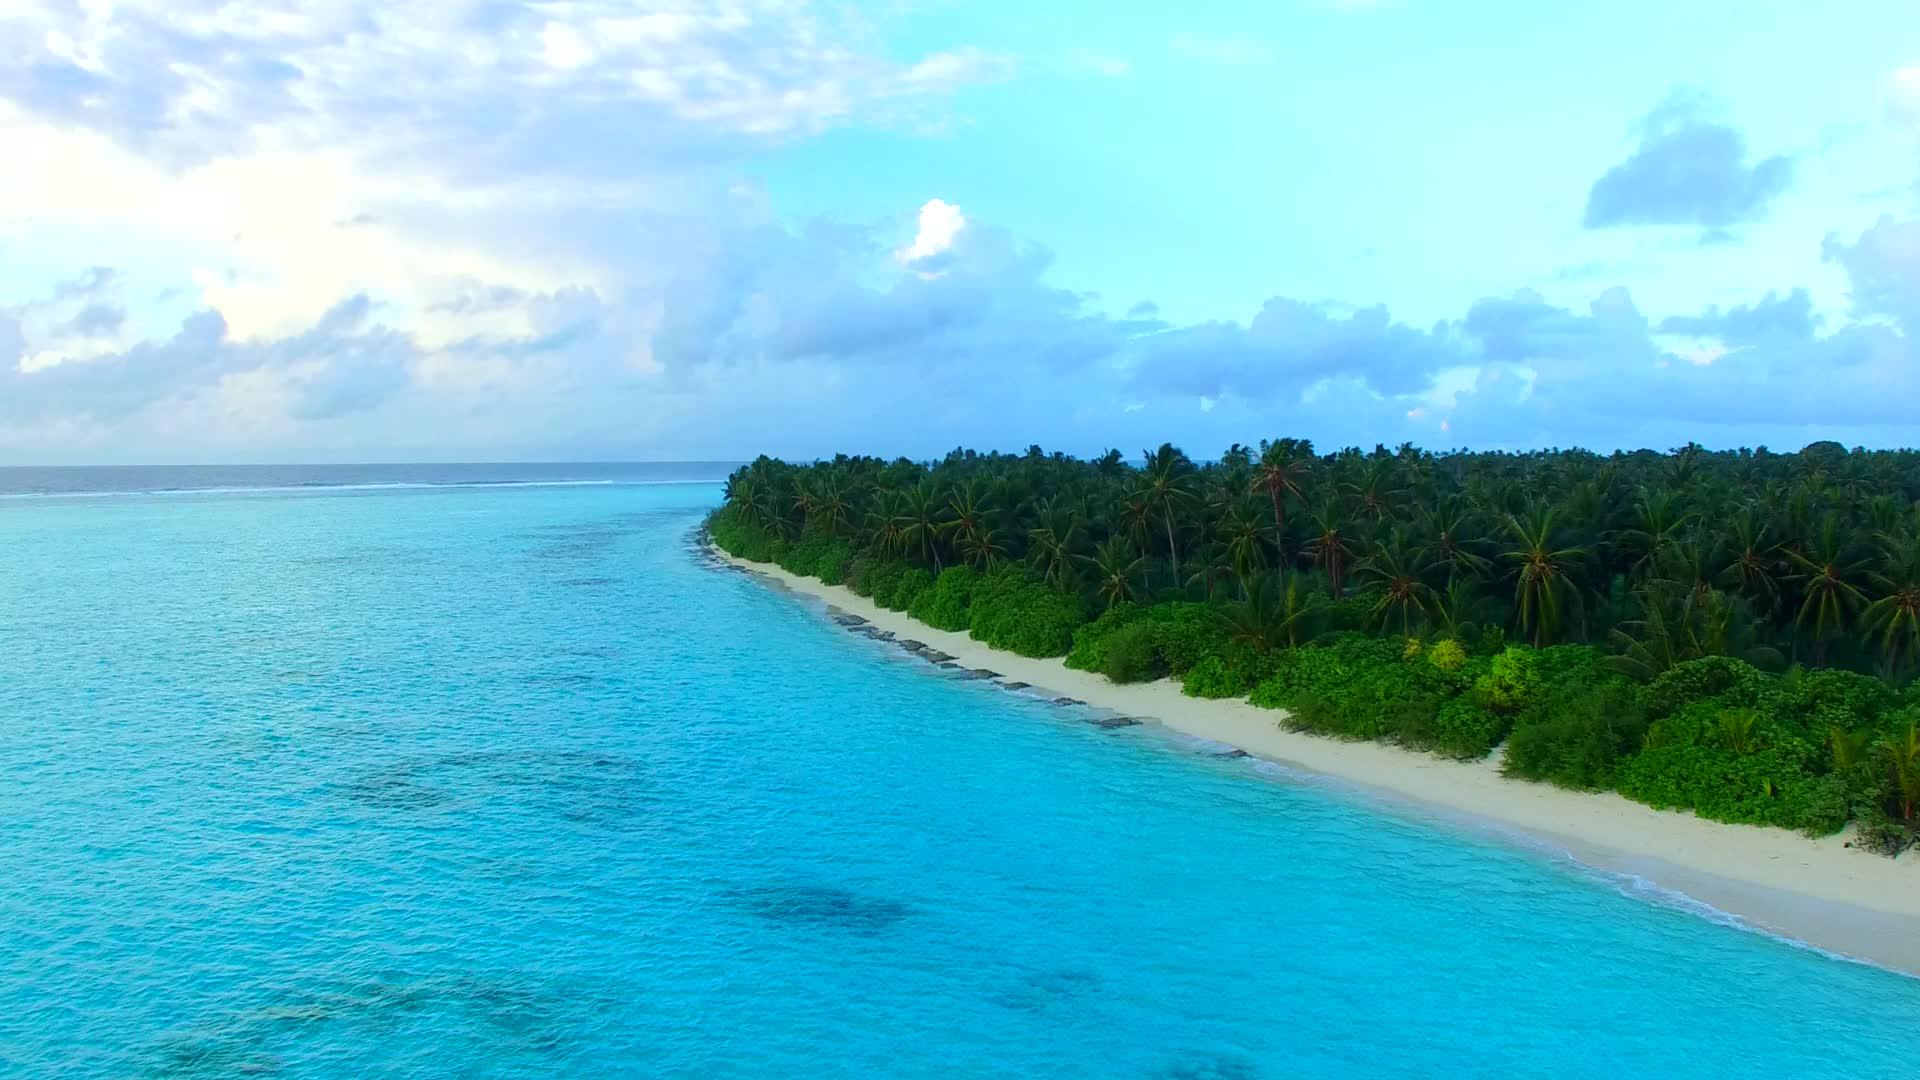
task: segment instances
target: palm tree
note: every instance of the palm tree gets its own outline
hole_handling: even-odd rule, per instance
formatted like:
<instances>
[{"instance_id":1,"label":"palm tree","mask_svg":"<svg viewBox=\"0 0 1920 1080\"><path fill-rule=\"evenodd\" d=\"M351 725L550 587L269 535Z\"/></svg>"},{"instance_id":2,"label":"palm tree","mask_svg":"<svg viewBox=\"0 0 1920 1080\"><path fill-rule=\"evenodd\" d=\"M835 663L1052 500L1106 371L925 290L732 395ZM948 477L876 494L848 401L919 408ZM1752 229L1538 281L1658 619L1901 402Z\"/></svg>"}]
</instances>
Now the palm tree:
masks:
<instances>
[{"instance_id":1,"label":"palm tree","mask_svg":"<svg viewBox=\"0 0 1920 1080\"><path fill-rule=\"evenodd\" d=\"M1398 475L1398 460L1392 457L1376 456L1360 462L1357 479L1345 485L1355 505L1364 516L1376 522L1384 520L1393 510L1404 495L1406 490Z\"/></svg>"},{"instance_id":2,"label":"palm tree","mask_svg":"<svg viewBox=\"0 0 1920 1080\"><path fill-rule=\"evenodd\" d=\"M1743 617L1739 602L1716 590L1701 591L1652 583L1637 592L1643 609L1640 618L1624 622L1609 633L1619 653L1608 658L1609 666L1647 682L1680 663L1710 656L1734 656L1762 668L1778 668L1784 660L1776 650L1750 641L1751 620Z\"/></svg>"},{"instance_id":3,"label":"palm tree","mask_svg":"<svg viewBox=\"0 0 1920 1080\"><path fill-rule=\"evenodd\" d=\"M1219 526L1227 564L1243 582L1265 570L1267 564L1266 547L1256 501L1243 497L1231 502Z\"/></svg>"},{"instance_id":4,"label":"palm tree","mask_svg":"<svg viewBox=\"0 0 1920 1080\"><path fill-rule=\"evenodd\" d=\"M1253 489L1266 492L1271 503L1274 519L1274 539L1280 565L1286 563L1284 499L1289 496L1303 501L1313 460L1311 442L1286 438L1271 442L1262 439L1260 446L1261 454L1253 479Z\"/></svg>"},{"instance_id":5,"label":"palm tree","mask_svg":"<svg viewBox=\"0 0 1920 1080\"><path fill-rule=\"evenodd\" d=\"M1057 587L1064 587L1070 579L1082 542L1083 523L1080 516L1074 509L1062 505L1056 500L1050 500L1040 508L1038 524L1029 530L1029 561L1041 572L1042 580Z\"/></svg>"},{"instance_id":6,"label":"palm tree","mask_svg":"<svg viewBox=\"0 0 1920 1080\"><path fill-rule=\"evenodd\" d=\"M1449 579L1483 577L1491 567L1491 561L1479 553L1484 545L1484 535L1479 526L1479 518L1466 500L1456 495L1448 495L1439 499L1433 507L1419 509L1415 534L1422 538L1416 554L1428 565L1445 567Z\"/></svg>"},{"instance_id":7,"label":"palm tree","mask_svg":"<svg viewBox=\"0 0 1920 1080\"><path fill-rule=\"evenodd\" d=\"M1912 533L1883 537L1880 567L1866 576L1879 596L1866 606L1861 619L1862 628L1870 635L1878 634L1885 659L1886 674L1892 679L1899 676L1905 660L1920 652L1920 541Z\"/></svg>"},{"instance_id":8,"label":"palm tree","mask_svg":"<svg viewBox=\"0 0 1920 1080\"><path fill-rule=\"evenodd\" d=\"M988 497L982 494L978 482L970 479L954 489L950 493L945 517L940 526L941 533L949 538L949 542L956 551L978 551L984 534L990 533L995 512Z\"/></svg>"},{"instance_id":9,"label":"palm tree","mask_svg":"<svg viewBox=\"0 0 1920 1080\"><path fill-rule=\"evenodd\" d=\"M1762 517L1750 507L1732 519L1721 541L1722 556L1727 562L1716 580L1770 609L1778 587L1776 577L1779 562L1778 547L1772 539L1770 528Z\"/></svg>"},{"instance_id":10,"label":"palm tree","mask_svg":"<svg viewBox=\"0 0 1920 1080\"><path fill-rule=\"evenodd\" d=\"M1440 636L1456 640L1470 638L1477 634L1478 626L1468 618L1474 607L1475 599L1471 583L1464 579L1456 578L1449 581L1444 594L1437 594L1431 602L1431 621Z\"/></svg>"},{"instance_id":11,"label":"palm tree","mask_svg":"<svg viewBox=\"0 0 1920 1080\"><path fill-rule=\"evenodd\" d=\"M1556 547L1554 540L1554 510L1537 508L1525 517L1508 514L1505 524L1515 546L1502 554L1514 566L1516 623L1523 633L1530 631L1536 649L1558 633L1563 606L1579 604L1579 595L1570 575L1572 565L1587 554L1580 546Z\"/></svg>"},{"instance_id":12,"label":"palm tree","mask_svg":"<svg viewBox=\"0 0 1920 1080\"><path fill-rule=\"evenodd\" d=\"M1676 541L1683 529L1692 521L1694 515L1679 510L1677 493L1670 490L1651 491L1642 489L1635 503L1636 523L1634 527L1618 531L1614 544L1632 558L1628 575L1636 580L1643 580L1654 568L1667 548Z\"/></svg>"},{"instance_id":13,"label":"palm tree","mask_svg":"<svg viewBox=\"0 0 1920 1080\"><path fill-rule=\"evenodd\" d=\"M942 527L939 495L930 478L903 493L897 508L897 520L902 552L915 552L923 563L931 563L937 576L941 570L939 543Z\"/></svg>"},{"instance_id":14,"label":"palm tree","mask_svg":"<svg viewBox=\"0 0 1920 1080\"><path fill-rule=\"evenodd\" d=\"M1864 604L1864 594L1853 582L1859 575L1861 564L1853 555L1852 538L1836 514L1828 514L1819 534L1807 543L1805 551L1788 549L1787 554L1800 571L1794 577L1801 585L1803 599L1795 620L1797 627L1812 624L1814 640L1814 664L1824 663L1826 643L1832 634L1844 630L1850 614Z\"/></svg>"},{"instance_id":15,"label":"palm tree","mask_svg":"<svg viewBox=\"0 0 1920 1080\"><path fill-rule=\"evenodd\" d=\"M838 536L847 529L852 519L846 477L836 469L826 473L815 488L808 511L809 523L818 522L821 529L831 536Z\"/></svg>"},{"instance_id":16,"label":"palm tree","mask_svg":"<svg viewBox=\"0 0 1920 1080\"><path fill-rule=\"evenodd\" d=\"M894 557L904 553L906 544L901 516L898 510L899 499L884 490L878 493L867 515L867 533L870 545L883 556Z\"/></svg>"},{"instance_id":17,"label":"palm tree","mask_svg":"<svg viewBox=\"0 0 1920 1080\"><path fill-rule=\"evenodd\" d=\"M1146 561L1126 537L1116 535L1110 537L1097 548L1093 556L1076 556L1079 560L1092 568L1095 579L1095 590L1107 607L1134 599L1136 593L1134 585Z\"/></svg>"},{"instance_id":18,"label":"palm tree","mask_svg":"<svg viewBox=\"0 0 1920 1080\"><path fill-rule=\"evenodd\" d=\"M1230 641L1251 646L1261 650L1296 646L1311 611L1294 576L1261 574L1247 585L1246 599L1223 607L1221 618Z\"/></svg>"},{"instance_id":19,"label":"palm tree","mask_svg":"<svg viewBox=\"0 0 1920 1080\"><path fill-rule=\"evenodd\" d=\"M1142 486L1133 494L1147 512L1157 514L1164 525L1171 565L1171 580L1176 588L1180 583L1179 556L1175 533L1175 519L1182 508L1197 499L1192 486L1193 466L1185 455L1169 443L1163 443L1158 449L1145 452L1142 473Z\"/></svg>"},{"instance_id":20,"label":"palm tree","mask_svg":"<svg viewBox=\"0 0 1920 1080\"><path fill-rule=\"evenodd\" d=\"M1213 601L1225 585L1241 580L1234 571L1227 558L1225 544L1216 541L1209 543L1195 555L1190 549L1188 563L1190 572L1181 585L1190 593L1197 587L1209 601Z\"/></svg>"},{"instance_id":21,"label":"palm tree","mask_svg":"<svg viewBox=\"0 0 1920 1080\"><path fill-rule=\"evenodd\" d=\"M1330 500L1312 514L1315 532L1307 547L1313 558L1321 564L1327 575L1330 591L1335 601L1342 597L1347 568L1353 557L1352 541L1347 533L1341 507Z\"/></svg>"},{"instance_id":22,"label":"palm tree","mask_svg":"<svg viewBox=\"0 0 1920 1080\"><path fill-rule=\"evenodd\" d=\"M1421 568L1408 550L1403 532L1396 529L1356 566L1358 572L1377 581L1383 590L1372 612L1385 625L1398 611L1401 636L1411 636L1415 615L1423 624L1430 615L1435 597L1433 589L1422 579Z\"/></svg>"},{"instance_id":23,"label":"palm tree","mask_svg":"<svg viewBox=\"0 0 1920 1080\"><path fill-rule=\"evenodd\" d=\"M956 547L967 565L978 567L981 571L990 571L1006 559L1007 551L999 539L996 527L990 523L984 522L978 526L960 534Z\"/></svg>"}]
</instances>

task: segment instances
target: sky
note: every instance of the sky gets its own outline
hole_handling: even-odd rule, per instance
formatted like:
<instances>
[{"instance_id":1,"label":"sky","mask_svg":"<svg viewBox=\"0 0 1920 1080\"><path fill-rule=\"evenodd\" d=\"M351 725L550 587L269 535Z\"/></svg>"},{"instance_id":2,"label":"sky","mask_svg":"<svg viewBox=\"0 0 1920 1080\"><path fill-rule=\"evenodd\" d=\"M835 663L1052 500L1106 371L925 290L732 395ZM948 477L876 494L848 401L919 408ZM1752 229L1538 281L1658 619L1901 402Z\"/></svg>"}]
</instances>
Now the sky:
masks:
<instances>
[{"instance_id":1,"label":"sky","mask_svg":"<svg viewBox=\"0 0 1920 1080\"><path fill-rule=\"evenodd\" d=\"M1175 442L1201 458L1266 437L1310 437L1320 446L1551 447L1914 445L1920 438L1920 26L1908 0L1626 0L1602 6L1511 0L1286 0L1154 6L1086 2L454 0L412 5L353 0L9 0L0 29L0 464L807 458L844 452L932 457L956 446L1093 453Z\"/></svg>"}]
</instances>

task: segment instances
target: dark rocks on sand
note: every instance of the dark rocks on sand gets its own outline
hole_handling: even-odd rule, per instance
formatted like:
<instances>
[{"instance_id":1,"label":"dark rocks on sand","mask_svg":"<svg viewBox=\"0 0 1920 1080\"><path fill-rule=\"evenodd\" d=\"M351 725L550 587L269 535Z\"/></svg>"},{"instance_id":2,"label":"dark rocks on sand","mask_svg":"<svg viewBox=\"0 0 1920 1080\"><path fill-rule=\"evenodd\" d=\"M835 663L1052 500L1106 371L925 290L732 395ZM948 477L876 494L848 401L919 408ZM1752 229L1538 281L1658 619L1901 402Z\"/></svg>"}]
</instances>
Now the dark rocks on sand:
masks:
<instances>
[{"instance_id":1,"label":"dark rocks on sand","mask_svg":"<svg viewBox=\"0 0 1920 1080\"><path fill-rule=\"evenodd\" d=\"M868 620L859 616L847 613L836 613L831 616L833 621L844 627L857 627L866 625Z\"/></svg>"},{"instance_id":2,"label":"dark rocks on sand","mask_svg":"<svg viewBox=\"0 0 1920 1080\"><path fill-rule=\"evenodd\" d=\"M880 630L873 630L870 634L875 640L884 641L891 641L895 640L895 635L892 631Z\"/></svg>"},{"instance_id":3,"label":"dark rocks on sand","mask_svg":"<svg viewBox=\"0 0 1920 1080\"><path fill-rule=\"evenodd\" d=\"M926 651L928 647L922 642L912 639L903 639L898 642L905 651L918 653Z\"/></svg>"},{"instance_id":4,"label":"dark rocks on sand","mask_svg":"<svg viewBox=\"0 0 1920 1080\"><path fill-rule=\"evenodd\" d=\"M953 655L934 649L928 649L925 653L927 658L938 664L945 664L956 659Z\"/></svg>"},{"instance_id":5,"label":"dark rocks on sand","mask_svg":"<svg viewBox=\"0 0 1920 1080\"><path fill-rule=\"evenodd\" d=\"M970 673L973 677L983 679L996 679L1001 677L999 673L987 669L981 668L979 669L973 669Z\"/></svg>"},{"instance_id":6,"label":"dark rocks on sand","mask_svg":"<svg viewBox=\"0 0 1920 1080\"><path fill-rule=\"evenodd\" d=\"M943 669L950 670L960 670L960 665L949 661L940 661L935 665Z\"/></svg>"},{"instance_id":7,"label":"dark rocks on sand","mask_svg":"<svg viewBox=\"0 0 1920 1080\"><path fill-rule=\"evenodd\" d=\"M1009 690L1022 690L1030 688L1030 684L1018 681L1010 681L1003 684L1003 688Z\"/></svg>"},{"instance_id":8,"label":"dark rocks on sand","mask_svg":"<svg viewBox=\"0 0 1920 1080\"><path fill-rule=\"evenodd\" d=\"M1141 721L1137 718L1121 716L1099 718L1093 721L1095 726L1105 729L1115 729L1139 725Z\"/></svg>"},{"instance_id":9,"label":"dark rocks on sand","mask_svg":"<svg viewBox=\"0 0 1920 1080\"><path fill-rule=\"evenodd\" d=\"M1051 703L1056 706L1085 706L1085 702L1075 698L1062 696L1053 699Z\"/></svg>"},{"instance_id":10,"label":"dark rocks on sand","mask_svg":"<svg viewBox=\"0 0 1920 1080\"><path fill-rule=\"evenodd\" d=\"M1219 756L1231 759L1235 759L1246 758L1251 756L1245 749L1234 748Z\"/></svg>"}]
</instances>

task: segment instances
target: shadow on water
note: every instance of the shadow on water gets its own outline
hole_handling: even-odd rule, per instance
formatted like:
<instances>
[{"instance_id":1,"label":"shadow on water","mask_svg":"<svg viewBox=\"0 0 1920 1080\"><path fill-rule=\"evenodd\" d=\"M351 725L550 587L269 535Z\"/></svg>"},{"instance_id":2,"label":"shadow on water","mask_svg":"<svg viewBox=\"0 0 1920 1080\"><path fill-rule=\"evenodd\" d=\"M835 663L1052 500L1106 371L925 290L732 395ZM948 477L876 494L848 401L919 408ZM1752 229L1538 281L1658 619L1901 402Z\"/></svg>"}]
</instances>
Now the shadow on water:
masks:
<instances>
[{"instance_id":1,"label":"shadow on water","mask_svg":"<svg viewBox=\"0 0 1920 1080\"><path fill-rule=\"evenodd\" d=\"M1151 1080L1258 1080L1264 1074L1256 1063L1244 1057L1224 1054L1198 1056L1194 1059L1171 1063L1148 1074Z\"/></svg>"},{"instance_id":2,"label":"shadow on water","mask_svg":"<svg viewBox=\"0 0 1920 1080\"><path fill-rule=\"evenodd\" d=\"M582 673L535 673L524 676L523 681L526 685L556 687L592 685L601 682L600 677Z\"/></svg>"},{"instance_id":3,"label":"shadow on water","mask_svg":"<svg viewBox=\"0 0 1920 1080\"><path fill-rule=\"evenodd\" d=\"M864 894L840 886L811 883L785 883L727 890L723 895L743 910L770 923L870 936L882 933L919 912L913 905L889 898Z\"/></svg>"},{"instance_id":4,"label":"shadow on water","mask_svg":"<svg viewBox=\"0 0 1920 1080\"><path fill-rule=\"evenodd\" d=\"M1098 973L1084 968L1061 968L1029 973L1011 987L994 997L995 1002L1007 1008L1027 1012L1039 1012L1055 1006L1073 1004L1101 990L1105 981Z\"/></svg>"},{"instance_id":5,"label":"shadow on water","mask_svg":"<svg viewBox=\"0 0 1920 1080\"><path fill-rule=\"evenodd\" d=\"M295 556L285 561L293 565L333 569L350 569L382 574L390 574L400 567L418 564L427 559L434 553L429 549L394 546L364 546L335 551L325 554Z\"/></svg>"},{"instance_id":6,"label":"shadow on water","mask_svg":"<svg viewBox=\"0 0 1920 1080\"><path fill-rule=\"evenodd\" d=\"M683 520L685 512L677 510L629 511L596 521L553 524L533 527L518 534L531 543L527 553L530 558L541 561L566 561L594 559L606 555L624 538L657 528L661 522Z\"/></svg>"},{"instance_id":7,"label":"shadow on water","mask_svg":"<svg viewBox=\"0 0 1920 1080\"><path fill-rule=\"evenodd\" d=\"M490 1061L513 1058L550 1059L561 1055L569 1046L567 1008L593 1007L578 994L560 995L536 989L514 976L450 975L399 983L377 981L275 989L256 1008L206 1019L191 1030L163 1039L146 1074L158 1077L191 1077L269 1074L283 1070L290 1058L296 1058L307 1038L334 1048L342 1044L342 1029L358 1029L367 1040L380 1040L410 1023L423 1023L437 1031L464 1030Z\"/></svg>"},{"instance_id":8,"label":"shadow on water","mask_svg":"<svg viewBox=\"0 0 1920 1080\"><path fill-rule=\"evenodd\" d=\"M345 798L374 810L400 813L491 807L508 804L582 824L611 824L651 811L660 802L644 766L630 757L581 751L500 751L465 752L405 762L351 779L340 788Z\"/></svg>"}]
</instances>

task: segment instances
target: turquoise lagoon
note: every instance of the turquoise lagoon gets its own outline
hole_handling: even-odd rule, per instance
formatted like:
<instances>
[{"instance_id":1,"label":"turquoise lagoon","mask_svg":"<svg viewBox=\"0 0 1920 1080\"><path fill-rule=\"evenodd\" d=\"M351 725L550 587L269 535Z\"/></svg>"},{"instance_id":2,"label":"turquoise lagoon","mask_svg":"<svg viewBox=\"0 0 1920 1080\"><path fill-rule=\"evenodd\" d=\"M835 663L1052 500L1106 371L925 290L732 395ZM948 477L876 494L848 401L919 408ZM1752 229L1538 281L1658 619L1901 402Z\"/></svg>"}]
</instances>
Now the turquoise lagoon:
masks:
<instances>
[{"instance_id":1,"label":"turquoise lagoon","mask_svg":"<svg viewBox=\"0 0 1920 1080\"><path fill-rule=\"evenodd\" d=\"M1900 1076L1920 1062L1920 981L1842 961L1646 899L1569 863L1144 728L1103 731L1074 709L949 676L825 620L816 606L700 559L691 536L718 487L634 483L646 470L545 487L553 469L495 487L447 476L251 490L93 495L73 476L0 504L0 1072L22 1076L125 1077L1123 1077L1231 1080L1301 1076Z\"/></svg>"}]
</instances>

